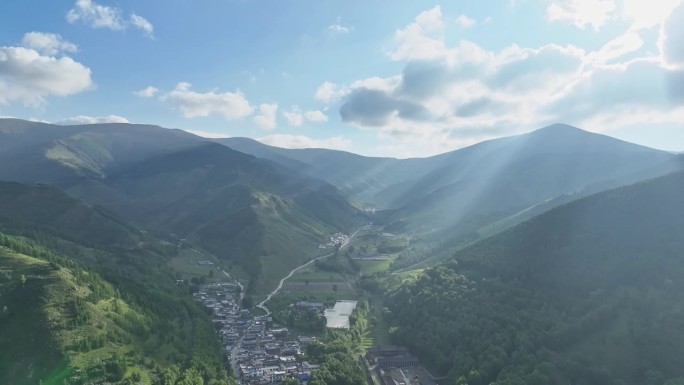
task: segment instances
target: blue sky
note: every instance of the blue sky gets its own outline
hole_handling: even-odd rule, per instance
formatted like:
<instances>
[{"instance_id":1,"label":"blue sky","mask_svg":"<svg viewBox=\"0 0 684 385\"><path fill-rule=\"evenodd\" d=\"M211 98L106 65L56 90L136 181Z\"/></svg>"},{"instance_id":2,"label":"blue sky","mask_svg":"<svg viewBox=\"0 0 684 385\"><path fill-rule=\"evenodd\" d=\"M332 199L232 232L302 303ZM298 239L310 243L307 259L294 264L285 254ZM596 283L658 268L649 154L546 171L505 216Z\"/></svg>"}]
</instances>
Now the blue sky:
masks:
<instances>
[{"instance_id":1,"label":"blue sky","mask_svg":"<svg viewBox=\"0 0 684 385\"><path fill-rule=\"evenodd\" d=\"M400 1L374 1L126 0L22 0L0 5L0 115L65 124L116 121L157 124L165 127L185 129L206 136L247 136L277 146L337 148L368 155L425 156L459 148L482 140L529 131L558 121L657 148L682 152L684 145L684 0L506 0L450 2Z\"/></svg>"}]
</instances>

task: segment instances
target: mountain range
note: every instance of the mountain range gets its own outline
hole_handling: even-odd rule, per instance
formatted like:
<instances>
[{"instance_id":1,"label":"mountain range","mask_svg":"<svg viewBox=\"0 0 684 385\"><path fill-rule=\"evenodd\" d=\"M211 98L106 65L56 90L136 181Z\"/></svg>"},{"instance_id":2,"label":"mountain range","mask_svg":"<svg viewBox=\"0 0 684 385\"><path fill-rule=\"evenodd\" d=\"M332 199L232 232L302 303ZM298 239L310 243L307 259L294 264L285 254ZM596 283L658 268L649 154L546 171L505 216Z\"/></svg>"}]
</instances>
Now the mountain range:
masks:
<instances>
[{"instance_id":1,"label":"mountain range","mask_svg":"<svg viewBox=\"0 0 684 385\"><path fill-rule=\"evenodd\" d=\"M281 149L243 138L209 140L181 131L147 125L109 124L62 126L3 118L0 122L0 180L53 185L74 197L107 210L137 228L151 232L162 239L183 240L199 246L225 260L242 265L256 284L253 288L262 293L272 286L282 273L311 257L330 232L349 232L367 220L382 224L392 231L411 232L420 236L431 234L447 250L497 232L561 204L592 193L682 169L682 157L563 125L553 125L522 135L492 140L430 158L404 159L365 157L346 152L322 149ZM363 209L375 208L374 214L364 214Z\"/></svg>"}]
</instances>

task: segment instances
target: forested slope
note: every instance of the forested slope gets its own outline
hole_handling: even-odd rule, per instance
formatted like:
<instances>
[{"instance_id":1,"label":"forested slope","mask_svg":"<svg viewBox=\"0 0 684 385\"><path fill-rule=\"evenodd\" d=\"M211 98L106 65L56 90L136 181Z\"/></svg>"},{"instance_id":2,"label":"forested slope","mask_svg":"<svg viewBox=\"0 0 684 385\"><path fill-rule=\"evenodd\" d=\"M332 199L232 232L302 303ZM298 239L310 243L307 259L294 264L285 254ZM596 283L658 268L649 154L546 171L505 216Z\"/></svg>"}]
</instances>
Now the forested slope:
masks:
<instances>
[{"instance_id":1,"label":"forested slope","mask_svg":"<svg viewBox=\"0 0 684 385\"><path fill-rule=\"evenodd\" d=\"M405 344L436 370L449 374L448 384L609 384L657 385L677 383L684 374L680 359L684 354L684 253L684 194L684 173L676 174L602 193L562 206L458 252L450 261L391 288L388 303L395 342Z\"/></svg>"}]
</instances>

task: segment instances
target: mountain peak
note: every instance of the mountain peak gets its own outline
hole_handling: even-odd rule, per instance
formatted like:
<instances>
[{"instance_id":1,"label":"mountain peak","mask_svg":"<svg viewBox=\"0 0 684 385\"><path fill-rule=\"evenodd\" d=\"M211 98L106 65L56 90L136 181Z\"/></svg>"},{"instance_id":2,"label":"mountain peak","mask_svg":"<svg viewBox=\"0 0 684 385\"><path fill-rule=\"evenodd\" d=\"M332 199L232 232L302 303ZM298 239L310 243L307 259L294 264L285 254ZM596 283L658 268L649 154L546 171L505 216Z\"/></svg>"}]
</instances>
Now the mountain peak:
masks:
<instances>
[{"instance_id":1,"label":"mountain peak","mask_svg":"<svg viewBox=\"0 0 684 385\"><path fill-rule=\"evenodd\" d=\"M531 133L587 133L587 131L581 129L567 124L559 123L554 123L556 124L549 125L536 130Z\"/></svg>"}]
</instances>

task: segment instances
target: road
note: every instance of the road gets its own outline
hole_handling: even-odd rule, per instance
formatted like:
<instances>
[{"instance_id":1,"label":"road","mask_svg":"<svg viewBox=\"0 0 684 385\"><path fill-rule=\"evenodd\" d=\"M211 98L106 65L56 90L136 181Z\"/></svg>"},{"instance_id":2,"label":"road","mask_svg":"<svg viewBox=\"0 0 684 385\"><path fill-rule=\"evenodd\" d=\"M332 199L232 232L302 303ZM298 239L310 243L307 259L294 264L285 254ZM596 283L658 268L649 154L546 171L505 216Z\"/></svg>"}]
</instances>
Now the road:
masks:
<instances>
[{"instance_id":1,"label":"road","mask_svg":"<svg viewBox=\"0 0 684 385\"><path fill-rule=\"evenodd\" d=\"M266 317L272 313L270 311L265 305L269 300L281 290L286 280L292 277L293 274L298 271L320 259L330 257L336 253L331 253L316 258L311 260L304 264L291 270L288 275L281 279L277 288L270 293L265 300L255 306L261 309L266 312ZM354 232L348 239L345 243L340 246L340 251L348 246L351 241L363 228L363 226Z\"/></svg>"},{"instance_id":2,"label":"road","mask_svg":"<svg viewBox=\"0 0 684 385\"><path fill-rule=\"evenodd\" d=\"M238 368L237 357L244 337L242 335L233 348L230 353L230 364L234 372L237 373ZM235 278L235 282L240 288L240 295L238 305L240 308L244 297L244 288L237 278ZM231 278L231 276L225 270L221 270L226 277Z\"/></svg>"}]
</instances>

